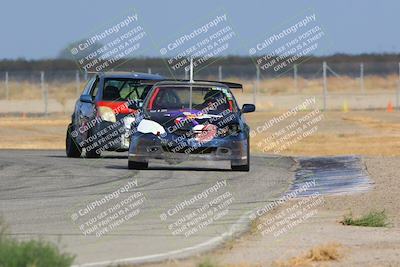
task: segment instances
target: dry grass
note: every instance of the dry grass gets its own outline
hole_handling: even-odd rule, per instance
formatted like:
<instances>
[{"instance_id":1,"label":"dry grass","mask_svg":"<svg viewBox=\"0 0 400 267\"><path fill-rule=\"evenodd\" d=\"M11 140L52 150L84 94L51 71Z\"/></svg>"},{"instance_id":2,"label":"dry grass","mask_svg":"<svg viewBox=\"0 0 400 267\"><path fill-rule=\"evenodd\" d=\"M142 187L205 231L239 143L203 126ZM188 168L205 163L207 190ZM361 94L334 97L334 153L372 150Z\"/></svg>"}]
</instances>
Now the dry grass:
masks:
<instances>
[{"instance_id":1,"label":"dry grass","mask_svg":"<svg viewBox=\"0 0 400 267\"><path fill-rule=\"evenodd\" d=\"M320 94L323 83L322 78L308 79L298 78L298 87L296 90L294 80L290 77L279 77L281 78L265 79L260 81L259 88L260 86L259 93L263 94L272 95L288 94L299 93ZM393 91L398 85L398 76L394 75L382 76L370 75L364 77L364 88L366 92L387 91ZM340 78L334 77L329 77L327 78L329 92L338 93L357 93L361 92L359 79L346 76ZM242 80L235 78L227 78L227 80L243 83L245 89L245 93L251 93L255 82L254 80Z\"/></svg>"},{"instance_id":2,"label":"dry grass","mask_svg":"<svg viewBox=\"0 0 400 267\"><path fill-rule=\"evenodd\" d=\"M352 155L356 154L358 155L381 156L400 156L400 138L397 136L387 136L383 135L379 136L369 136L358 134L334 134L315 134L304 139L281 152L281 154L288 155L328 156L331 155ZM252 146L254 151L263 152L258 148Z\"/></svg>"},{"instance_id":3,"label":"dry grass","mask_svg":"<svg viewBox=\"0 0 400 267\"><path fill-rule=\"evenodd\" d=\"M252 264L244 262L240 263L230 264L224 264L222 265L215 262L207 258L208 259L205 259L198 264L197 267L260 267L264 266L260 264Z\"/></svg>"},{"instance_id":4,"label":"dry grass","mask_svg":"<svg viewBox=\"0 0 400 267\"><path fill-rule=\"evenodd\" d=\"M224 267L263 267L263 265L261 264L251 264L247 263L243 262L245 263L231 264L224 265Z\"/></svg>"},{"instance_id":5,"label":"dry grass","mask_svg":"<svg viewBox=\"0 0 400 267\"><path fill-rule=\"evenodd\" d=\"M400 125L398 122L398 115L394 113L381 112L375 111L367 112L350 112L346 113L336 112L328 112L324 113L324 118L318 125L318 130L313 134L292 145L280 153L287 155L344 155L353 154L379 156L400 156ZM65 137L65 130L71 118L66 117L44 118L0 118L0 149L64 149ZM248 121L253 129L267 120L281 113L257 112L248 116ZM265 153L258 144L265 138L278 129L254 135L251 141L251 152ZM274 153L270 151L266 153ZM285 127L284 125L278 127Z\"/></svg>"},{"instance_id":6,"label":"dry grass","mask_svg":"<svg viewBox=\"0 0 400 267\"><path fill-rule=\"evenodd\" d=\"M22 82L9 82L9 100L43 99L43 92L40 83ZM68 99L76 99L76 82L64 83L55 82L53 83L46 83L45 85L48 90L48 97L51 99L55 99L64 106ZM5 89L3 85L0 88L0 96L3 100L5 97ZM80 92L84 88L84 82L80 86Z\"/></svg>"},{"instance_id":7,"label":"dry grass","mask_svg":"<svg viewBox=\"0 0 400 267\"><path fill-rule=\"evenodd\" d=\"M0 119L0 127L11 127L17 129L15 130L22 129L29 127L39 127L60 126L66 126L70 122L70 118L63 118L65 117L57 118L19 118L17 119L13 117L9 118L4 118Z\"/></svg>"},{"instance_id":8,"label":"dry grass","mask_svg":"<svg viewBox=\"0 0 400 267\"><path fill-rule=\"evenodd\" d=\"M260 86L259 93L269 95L289 94L298 93L307 93L311 94L316 93L320 94L322 86L322 78L308 79L298 78L298 88L295 89L294 80L290 77L277 77L279 78L265 79L260 81ZM44 96L39 82L34 83L30 82L17 82L11 81L9 84L9 99L13 100L34 99L40 99ZM383 91L392 91L397 88L398 80L397 75L379 76L371 75L364 77L364 84L366 92ZM55 99L62 104L65 105L66 100L76 98L76 82L70 82L64 83L56 82L46 83L48 89L49 97ZM360 92L360 84L359 79L345 76L340 78L334 77L328 77L328 88L330 92L351 93L356 93ZM234 77L227 77L226 80L243 83L245 93L252 93L255 80L245 80ZM0 93L0 98L5 98L5 88L1 84ZM83 90L84 83L81 83L79 92Z\"/></svg>"},{"instance_id":9,"label":"dry grass","mask_svg":"<svg viewBox=\"0 0 400 267\"><path fill-rule=\"evenodd\" d=\"M280 267L303 267L314 266L314 263L332 261L336 261L342 258L342 254L340 250L342 246L337 243L330 243L315 247L309 250L309 252L303 255L296 257L290 258L289 260L279 261L274 261L273 266Z\"/></svg>"},{"instance_id":10,"label":"dry grass","mask_svg":"<svg viewBox=\"0 0 400 267\"><path fill-rule=\"evenodd\" d=\"M327 243L329 244L320 245L311 249L306 253L302 255L285 260L281 260L273 261L272 266L277 267L308 267L313 266L317 263L336 261L340 260L343 256L341 251L342 245L337 243ZM254 264L244 262L235 264L231 264L221 265L207 258L200 262L196 267L216 267L220 266L227 267L260 267L264 265L258 263Z\"/></svg>"},{"instance_id":11,"label":"dry grass","mask_svg":"<svg viewBox=\"0 0 400 267\"><path fill-rule=\"evenodd\" d=\"M383 122L377 119L369 117L361 116L345 116L344 115L343 120L356 123L357 124L376 129L392 131L393 132L399 133L400 129L400 124L398 123L393 123Z\"/></svg>"},{"instance_id":12,"label":"dry grass","mask_svg":"<svg viewBox=\"0 0 400 267\"><path fill-rule=\"evenodd\" d=\"M70 119L66 117L61 117L59 118L4 118L0 119L0 149L64 149L65 143L65 134L66 128L70 121Z\"/></svg>"},{"instance_id":13,"label":"dry grass","mask_svg":"<svg viewBox=\"0 0 400 267\"><path fill-rule=\"evenodd\" d=\"M353 111L348 113L338 112L324 112L324 118L317 124L318 130L311 135L300 140L291 145L285 150L281 151L280 154L291 155L306 155L310 156L327 155L346 155L353 154L377 156L400 156L400 123L398 123L398 114L381 111ZM265 144L264 139L291 123L289 119L281 125L269 129L265 132L257 134L252 138L251 147L251 152L266 153L273 153L273 151L264 151ZM280 113L259 112L249 115L248 121L253 129L274 117L280 115Z\"/></svg>"}]
</instances>

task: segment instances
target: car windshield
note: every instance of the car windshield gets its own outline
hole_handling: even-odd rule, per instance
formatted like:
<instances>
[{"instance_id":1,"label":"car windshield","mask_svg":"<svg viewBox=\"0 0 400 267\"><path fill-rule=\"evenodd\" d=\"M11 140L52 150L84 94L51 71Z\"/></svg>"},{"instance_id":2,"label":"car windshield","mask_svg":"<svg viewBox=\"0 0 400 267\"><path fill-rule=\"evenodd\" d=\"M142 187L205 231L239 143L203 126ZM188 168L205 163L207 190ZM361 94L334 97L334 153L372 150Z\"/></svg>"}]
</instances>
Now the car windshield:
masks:
<instances>
[{"instance_id":1,"label":"car windshield","mask_svg":"<svg viewBox=\"0 0 400 267\"><path fill-rule=\"evenodd\" d=\"M136 79L122 78L108 78L104 80L103 100L112 101L116 101L139 100L143 100L151 88L151 85L145 84L141 84L141 81Z\"/></svg>"},{"instance_id":2,"label":"car windshield","mask_svg":"<svg viewBox=\"0 0 400 267\"><path fill-rule=\"evenodd\" d=\"M201 110L206 109L210 112L215 111L222 111L228 109L235 111L237 110L237 106L232 94L228 88L215 86L208 87L200 86L192 86L192 101L190 104L190 86L159 86L153 90L145 104L145 109L150 110L173 110L190 109Z\"/></svg>"}]
</instances>

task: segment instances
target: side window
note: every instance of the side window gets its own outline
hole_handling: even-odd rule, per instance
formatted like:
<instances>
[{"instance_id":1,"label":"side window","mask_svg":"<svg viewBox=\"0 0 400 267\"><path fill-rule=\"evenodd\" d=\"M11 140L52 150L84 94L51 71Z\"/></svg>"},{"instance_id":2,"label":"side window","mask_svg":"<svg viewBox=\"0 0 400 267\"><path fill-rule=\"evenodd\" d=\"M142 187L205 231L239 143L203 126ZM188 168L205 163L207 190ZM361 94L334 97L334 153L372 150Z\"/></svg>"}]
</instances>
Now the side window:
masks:
<instances>
[{"instance_id":1,"label":"side window","mask_svg":"<svg viewBox=\"0 0 400 267\"><path fill-rule=\"evenodd\" d=\"M90 88L92 88L90 92L90 95L93 97L91 98L95 98L96 94L97 95L99 87L99 80L97 77L92 87Z\"/></svg>"},{"instance_id":2,"label":"side window","mask_svg":"<svg viewBox=\"0 0 400 267\"><path fill-rule=\"evenodd\" d=\"M96 78L97 77L92 77L87 83L82 93L82 95L88 95L90 92L91 87L92 89L92 85Z\"/></svg>"}]
</instances>

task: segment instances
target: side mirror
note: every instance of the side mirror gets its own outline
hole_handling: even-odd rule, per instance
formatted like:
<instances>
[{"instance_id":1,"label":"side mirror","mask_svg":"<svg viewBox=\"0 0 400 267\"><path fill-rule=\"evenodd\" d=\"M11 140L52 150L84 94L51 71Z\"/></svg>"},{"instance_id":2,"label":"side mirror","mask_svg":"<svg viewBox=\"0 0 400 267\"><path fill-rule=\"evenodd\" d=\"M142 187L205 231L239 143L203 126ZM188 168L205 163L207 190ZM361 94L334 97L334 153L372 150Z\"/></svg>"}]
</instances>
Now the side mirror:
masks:
<instances>
[{"instance_id":1,"label":"side mirror","mask_svg":"<svg viewBox=\"0 0 400 267\"><path fill-rule=\"evenodd\" d=\"M247 113L254 112L256 109L255 105L251 104L244 104L242 107L242 113Z\"/></svg>"},{"instance_id":2,"label":"side mirror","mask_svg":"<svg viewBox=\"0 0 400 267\"><path fill-rule=\"evenodd\" d=\"M89 103L93 104L94 102L92 98L92 96L88 95L81 95L80 97L80 101L85 103Z\"/></svg>"}]
</instances>

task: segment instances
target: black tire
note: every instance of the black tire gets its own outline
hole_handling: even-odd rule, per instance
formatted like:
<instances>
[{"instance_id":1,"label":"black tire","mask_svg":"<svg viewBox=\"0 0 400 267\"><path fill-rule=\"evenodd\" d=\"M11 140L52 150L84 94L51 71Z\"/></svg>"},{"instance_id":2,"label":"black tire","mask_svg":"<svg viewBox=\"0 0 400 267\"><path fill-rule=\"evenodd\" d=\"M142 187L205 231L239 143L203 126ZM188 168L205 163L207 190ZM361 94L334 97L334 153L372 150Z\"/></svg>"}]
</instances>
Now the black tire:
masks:
<instances>
[{"instance_id":1,"label":"black tire","mask_svg":"<svg viewBox=\"0 0 400 267\"><path fill-rule=\"evenodd\" d=\"M238 171L249 172L250 168L250 140L248 136L247 143L247 164L243 165L231 165L232 172L233 171Z\"/></svg>"},{"instance_id":2,"label":"black tire","mask_svg":"<svg viewBox=\"0 0 400 267\"><path fill-rule=\"evenodd\" d=\"M133 169L140 170L147 169L148 167L148 162L140 162L132 161L128 161L128 169Z\"/></svg>"},{"instance_id":3,"label":"black tire","mask_svg":"<svg viewBox=\"0 0 400 267\"><path fill-rule=\"evenodd\" d=\"M101 157L101 153L102 152L98 153L95 151L98 149L94 148L91 150L86 152L86 158L97 158Z\"/></svg>"},{"instance_id":4,"label":"black tire","mask_svg":"<svg viewBox=\"0 0 400 267\"><path fill-rule=\"evenodd\" d=\"M100 158L101 156L101 152L95 152L101 147L92 147L91 150L87 151L86 152L85 154L86 158ZM92 128L89 132L89 136L93 135L92 134L92 130L93 130Z\"/></svg>"},{"instance_id":5,"label":"black tire","mask_svg":"<svg viewBox=\"0 0 400 267\"><path fill-rule=\"evenodd\" d=\"M72 125L73 124L69 124L67 129L66 138L66 153L67 157L73 158L77 158L81 156L81 149L72 136L71 133L74 129Z\"/></svg>"}]
</instances>

